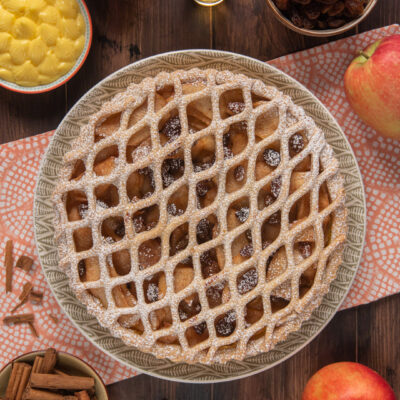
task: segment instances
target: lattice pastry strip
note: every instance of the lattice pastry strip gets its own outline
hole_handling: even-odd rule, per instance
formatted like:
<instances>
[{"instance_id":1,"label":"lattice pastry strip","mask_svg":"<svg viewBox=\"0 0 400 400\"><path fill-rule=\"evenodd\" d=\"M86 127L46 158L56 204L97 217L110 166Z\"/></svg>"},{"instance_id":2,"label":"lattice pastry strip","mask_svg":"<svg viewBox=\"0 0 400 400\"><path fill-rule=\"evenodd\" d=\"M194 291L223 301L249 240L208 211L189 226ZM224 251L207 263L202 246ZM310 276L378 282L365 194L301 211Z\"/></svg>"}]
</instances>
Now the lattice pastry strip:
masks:
<instances>
[{"instance_id":1,"label":"lattice pastry strip","mask_svg":"<svg viewBox=\"0 0 400 400\"><path fill-rule=\"evenodd\" d=\"M336 160L320 129L290 98L257 80L223 71L193 69L160 74L131 85L93 115L64 158L64 167L53 197L56 210L56 238L59 245L60 266L69 274L71 285L78 297L105 327L128 344L155 355L177 361L212 363L244 358L270 349L306 320L328 290L340 264L346 233L346 214L343 185Z\"/></svg>"}]
</instances>

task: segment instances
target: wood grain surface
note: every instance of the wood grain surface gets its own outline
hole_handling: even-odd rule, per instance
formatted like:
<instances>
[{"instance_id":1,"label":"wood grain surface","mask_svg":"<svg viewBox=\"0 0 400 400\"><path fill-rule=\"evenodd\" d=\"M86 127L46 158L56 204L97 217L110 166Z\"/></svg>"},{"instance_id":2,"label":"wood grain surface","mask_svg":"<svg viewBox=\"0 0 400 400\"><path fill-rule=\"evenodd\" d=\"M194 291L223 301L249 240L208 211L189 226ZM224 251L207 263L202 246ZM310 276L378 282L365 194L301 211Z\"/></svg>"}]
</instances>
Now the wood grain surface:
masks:
<instances>
[{"instance_id":1,"label":"wood grain surface","mask_svg":"<svg viewBox=\"0 0 400 400\"><path fill-rule=\"evenodd\" d=\"M86 91L100 80L116 70L139 59L167 51L194 48L210 48L233 51L263 60L269 60L296 51L315 46L340 37L325 39L307 38L288 30L276 20L264 0L226 0L221 5L211 8L200 7L190 0L86 0L92 16L94 34L92 47L87 61L75 77L67 84L51 92L37 95L22 95L0 88L0 134L2 143L54 129L68 110ZM293 357L273 369L245 379L226 383L197 385L174 383L143 375L109 386L110 400L214 399L218 400L239 399L297 400L301 398L302 391L309 377L324 365L337 361L359 361L376 370L393 386L396 394L400 396L400 294L370 304L338 313L325 330L309 345ZM348 32L345 36L387 25L400 22L400 0L380 0L370 15L356 28Z\"/></svg>"}]
</instances>

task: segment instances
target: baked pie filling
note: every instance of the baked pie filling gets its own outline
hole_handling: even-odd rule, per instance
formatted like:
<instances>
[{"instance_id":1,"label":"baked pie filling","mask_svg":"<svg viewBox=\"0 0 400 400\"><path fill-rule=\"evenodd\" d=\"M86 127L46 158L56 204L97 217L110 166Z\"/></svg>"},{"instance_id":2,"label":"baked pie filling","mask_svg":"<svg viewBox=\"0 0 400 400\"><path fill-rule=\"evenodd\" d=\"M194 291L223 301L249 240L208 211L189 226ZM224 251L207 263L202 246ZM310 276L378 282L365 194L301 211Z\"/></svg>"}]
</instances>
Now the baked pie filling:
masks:
<instances>
[{"instance_id":1,"label":"baked pie filling","mask_svg":"<svg viewBox=\"0 0 400 400\"><path fill-rule=\"evenodd\" d=\"M321 302L341 262L346 229L343 182L338 170L338 164L322 132L289 97L257 80L223 71L194 70L160 74L133 85L106 104L92 117L64 158L64 167L53 197L57 211L55 225L61 266L67 271L74 291L92 314L116 336L141 350L176 361L212 363L237 359L267 351L301 325Z\"/></svg>"}]
</instances>

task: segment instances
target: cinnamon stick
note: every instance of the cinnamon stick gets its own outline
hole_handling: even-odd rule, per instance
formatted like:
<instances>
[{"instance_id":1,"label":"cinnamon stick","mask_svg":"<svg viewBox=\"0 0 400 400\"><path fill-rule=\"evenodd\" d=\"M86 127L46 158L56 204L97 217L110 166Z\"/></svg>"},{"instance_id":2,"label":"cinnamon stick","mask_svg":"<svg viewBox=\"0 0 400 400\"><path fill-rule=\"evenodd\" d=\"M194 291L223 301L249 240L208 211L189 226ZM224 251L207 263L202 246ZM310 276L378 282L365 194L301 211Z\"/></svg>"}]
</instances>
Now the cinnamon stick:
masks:
<instances>
[{"instance_id":1,"label":"cinnamon stick","mask_svg":"<svg viewBox=\"0 0 400 400\"><path fill-rule=\"evenodd\" d=\"M55 349L54 348L50 348L46 350L44 357L42 366L39 372L45 374L52 372L56 364L57 360L57 354Z\"/></svg>"},{"instance_id":2,"label":"cinnamon stick","mask_svg":"<svg viewBox=\"0 0 400 400\"><path fill-rule=\"evenodd\" d=\"M12 290L12 284L13 264L13 241L9 239L6 243L5 250L5 258L6 278L6 292L11 292Z\"/></svg>"},{"instance_id":3,"label":"cinnamon stick","mask_svg":"<svg viewBox=\"0 0 400 400\"><path fill-rule=\"evenodd\" d=\"M54 373L61 376L69 376L68 374L58 369L54 369Z\"/></svg>"},{"instance_id":4,"label":"cinnamon stick","mask_svg":"<svg viewBox=\"0 0 400 400\"><path fill-rule=\"evenodd\" d=\"M29 282L27 282L23 287L23 289L19 297L20 302L11 310L11 313L15 312L16 310L24 304L26 303L33 287L33 285Z\"/></svg>"},{"instance_id":5,"label":"cinnamon stick","mask_svg":"<svg viewBox=\"0 0 400 400\"><path fill-rule=\"evenodd\" d=\"M19 369L20 368L19 363L14 363L12 366L12 370L10 376L7 386L5 395L7 400L11 398L11 394L13 390L13 387L15 384L17 369Z\"/></svg>"},{"instance_id":6,"label":"cinnamon stick","mask_svg":"<svg viewBox=\"0 0 400 400\"><path fill-rule=\"evenodd\" d=\"M35 388L47 389L54 390L62 389L69 390L85 390L94 387L94 380L92 377L70 376L64 376L48 374L34 373L31 376L31 386Z\"/></svg>"},{"instance_id":7,"label":"cinnamon stick","mask_svg":"<svg viewBox=\"0 0 400 400\"><path fill-rule=\"evenodd\" d=\"M43 362L43 357L41 356L36 356L34 362L32 369L32 373L36 372L40 372L41 371L41 367Z\"/></svg>"},{"instance_id":8,"label":"cinnamon stick","mask_svg":"<svg viewBox=\"0 0 400 400\"><path fill-rule=\"evenodd\" d=\"M33 260L31 257L25 256L23 255L18 258L16 265L16 267L23 269L25 272L29 272L30 271L33 264Z\"/></svg>"},{"instance_id":9,"label":"cinnamon stick","mask_svg":"<svg viewBox=\"0 0 400 400\"><path fill-rule=\"evenodd\" d=\"M34 322L34 315L30 313L28 314L24 314L7 316L3 319L3 323L8 325L11 324L18 324L25 323Z\"/></svg>"},{"instance_id":10,"label":"cinnamon stick","mask_svg":"<svg viewBox=\"0 0 400 400\"><path fill-rule=\"evenodd\" d=\"M30 298L31 302L37 304L41 304L43 299L43 292L31 291L29 298Z\"/></svg>"},{"instance_id":11,"label":"cinnamon stick","mask_svg":"<svg viewBox=\"0 0 400 400\"><path fill-rule=\"evenodd\" d=\"M57 316L53 314L49 314L49 318L56 324L58 324L59 320Z\"/></svg>"},{"instance_id":12,"label":"cinnamon stick","mask_svg":"<svg viewBox=\"0 0 400 400\"><path fill-rule=\"evenodd\" d=\"M12 386L9 398L10 400L14 400L16 396L17 391L21 380L22 376L23 365L20 363L16 363L16 373L14 382Z\"/></svg>"},{"instance_id":13,"label":"cinnamon stick","mask_svg":"<svg viewBox=\"0 0 400 400\"><path fill-rule=\"evenodd\" d=\"M27 387L23 395L23 400L64 400L65 398L63 395L56 393L43 390L38 390L31 387Z\"/></svg>"},{"instance_id":14,"label":"cinnamon stick","mask_svg":"<svg viewBox=\"0 0 400 400\"><path fill-rule=\"evenodd\" d=\"M31 330L32 335L38 338L39 336L39 335L33 322L28 322L29 329Z\"/></svg>"},{"instance_id":15,"label":"cinnamon stick","mask_svg":"<svg viewBox=\"0 0 400 400\"><path fill-rule=\"evenodd\" d=\"M6 399L11 400L16 400L18 392L20 388L23 383L23 380L29 378L29 372L27 378L25 376L23 371L27 368L31 368L29 364L16 362L18 363L14 363L13 368L8 385L6 391ZM14 372L15 369L15 374Z\"/></svg>"},{"instance_id":16,"label":"cinnamon stick","mask_svg":"<svg viewBox=\"0 0 400 400\"><path fill-rule=\"evenodd\" d=\"M78 400L90 400L89 393L88 395L87 391L79 391L81 392L76 392L74 393Z\"/></svg>"},{"instance_id":17,"label":"cinnamon stick","mask_svg":"<svg viewBox=\"0 0 400 400\"><path fill-rule=\"evenodd\" d=\"M26 387L27 387L31 372L32 368L31 365L27 364L24 363L22 372L22 376L19 385L15 400L22 400L22 396Z\"/></svg>"}]
</instances>

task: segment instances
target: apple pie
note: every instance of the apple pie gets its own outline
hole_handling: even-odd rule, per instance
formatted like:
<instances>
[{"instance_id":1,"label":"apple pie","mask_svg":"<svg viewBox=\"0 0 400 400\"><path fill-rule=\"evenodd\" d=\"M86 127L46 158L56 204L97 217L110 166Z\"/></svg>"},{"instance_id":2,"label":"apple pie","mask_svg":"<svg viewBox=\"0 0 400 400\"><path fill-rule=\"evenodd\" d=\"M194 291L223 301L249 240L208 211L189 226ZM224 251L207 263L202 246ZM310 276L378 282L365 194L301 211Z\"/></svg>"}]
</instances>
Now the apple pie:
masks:
<instances>
[{"instance_id":1,"label":"apple pie","mask_svg":"<svg viewBox=\"0 0 400 400\"><path fill-rule=\"evenodd\" d=\"M341 262L347 228L344 188L337 161L322 132L304 110L275 88L243 75L224 71L193 69L189 71L162 72L137 84L132 84L93 115L63 159L63 168L53 196L56 211L55 228L61 266L68 275L75 294L100 323L127 344L158 357L177 361L210 363L223 362L269 351L307 320L327 292Z\"/></svg>"}]
</instances>

